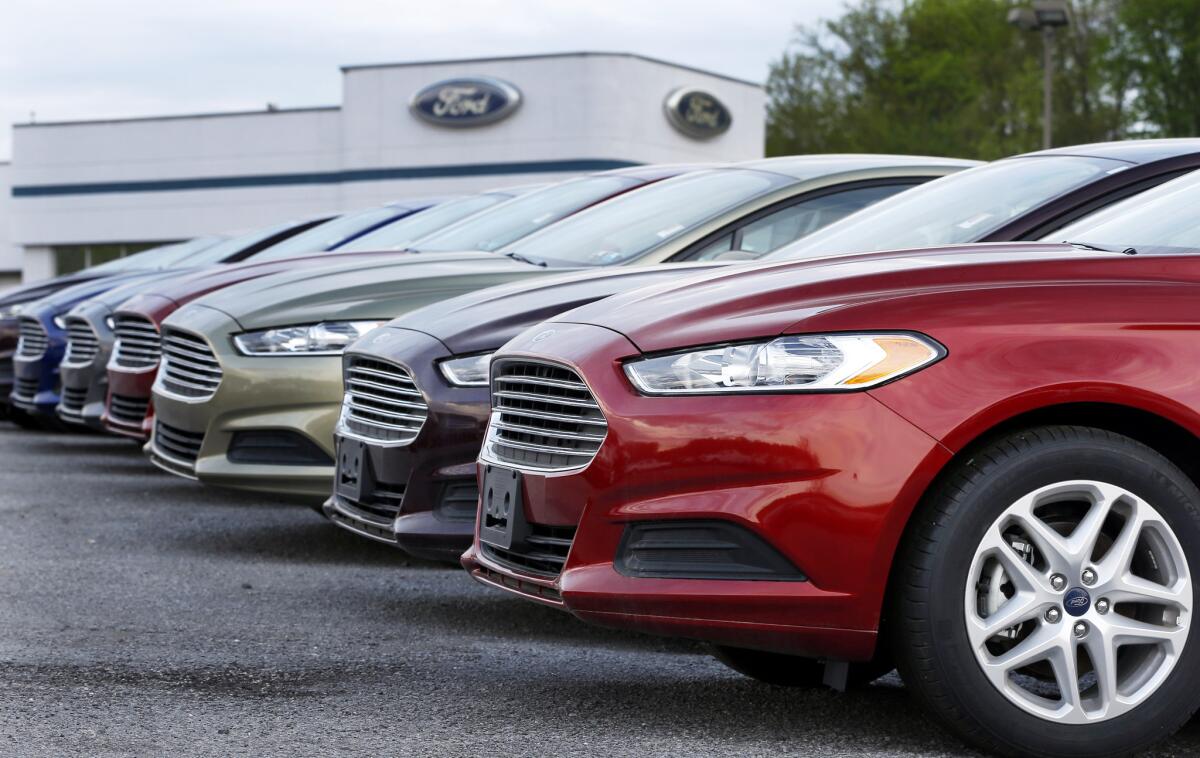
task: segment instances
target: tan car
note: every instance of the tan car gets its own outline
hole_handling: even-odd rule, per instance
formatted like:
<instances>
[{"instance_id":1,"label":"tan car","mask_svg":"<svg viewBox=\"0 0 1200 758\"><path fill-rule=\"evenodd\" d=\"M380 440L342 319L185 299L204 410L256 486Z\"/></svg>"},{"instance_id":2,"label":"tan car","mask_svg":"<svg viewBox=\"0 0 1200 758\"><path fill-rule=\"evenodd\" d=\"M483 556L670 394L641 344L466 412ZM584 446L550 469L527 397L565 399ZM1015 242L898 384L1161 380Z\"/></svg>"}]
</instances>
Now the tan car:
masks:
<instances>
[{"instance_id":1,"label":"tan car","mask_svg":"<svg viewBox=\"0 0 1200 758\"><path fill-rule=\"evenodd\" d=\"M163 364L153 394L157 423L147 451L153 461L166 470L207 483L301 499L317 505L329 496L334 478L334 433L343 397L340 354L345 347L386 320L460 294L524 278L589 267L757 257L882 198L932 179L975 165L971 161L909 156L843 155L769 159L692 172L629 191L492 252L424 254L367 266L346 264L270 276L226 288L183 307L163 323ZM380 392L409 394L414 418L418 418L424 401L416 387L397 387L387 370L377 376ZM395 418L401 429L413 419Z\"/></svg>"}]
</instances>

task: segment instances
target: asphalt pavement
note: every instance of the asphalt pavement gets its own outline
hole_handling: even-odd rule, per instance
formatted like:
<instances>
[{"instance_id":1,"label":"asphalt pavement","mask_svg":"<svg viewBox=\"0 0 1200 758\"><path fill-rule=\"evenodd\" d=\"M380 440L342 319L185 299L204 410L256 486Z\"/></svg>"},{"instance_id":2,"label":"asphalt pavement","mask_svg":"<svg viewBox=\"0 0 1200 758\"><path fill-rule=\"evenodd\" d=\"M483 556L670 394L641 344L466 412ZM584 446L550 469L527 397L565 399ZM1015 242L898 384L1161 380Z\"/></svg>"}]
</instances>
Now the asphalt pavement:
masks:
<instances>
[{"instance_id":1,"label":"asphalt pavement","mask_svg":"<svg viewBox=\"0 0 1200 758\"><path fill-rule=\"evenodd\" d=\"M201 487L153 469L133 443L110 438L25 432L0 422L0 756L284 755L288 756L639 755L959 756L970 753L927 720L893 674L862 692L803 691L762 685L726 669L691 643L596 629L564 615L478 586L461 570L414 560L339 530L305 507ZM1200 725L1197 719L1158 754L1183 756L1200 754Z\"/></svg>"}]
</instances>

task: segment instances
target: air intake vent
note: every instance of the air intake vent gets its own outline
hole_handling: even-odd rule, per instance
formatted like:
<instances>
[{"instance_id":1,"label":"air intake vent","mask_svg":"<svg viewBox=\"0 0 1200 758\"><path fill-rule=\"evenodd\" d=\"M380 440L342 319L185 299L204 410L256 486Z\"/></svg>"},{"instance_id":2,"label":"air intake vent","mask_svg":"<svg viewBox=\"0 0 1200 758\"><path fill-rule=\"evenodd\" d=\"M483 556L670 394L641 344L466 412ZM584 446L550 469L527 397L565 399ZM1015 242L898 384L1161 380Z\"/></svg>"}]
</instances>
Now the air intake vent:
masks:
<instances>
[{"instance_id":1,"label":"air intake vent","mask_svg":"<svg viewBox=\"0 0 1200 758\"><path fill-rule=\"evenodd\" d=\"M199 455L205 434L185 431L159 422L156 426L153 443L158 452L165 457L190 465L194 465Z\"/></svg>"},{"instance_id":2,"label":"air intake vent","mask_svg":"<svg viewBox=\"0 0 1200 758\"><path fill-rule=\"evenodd\" d=\"M395 445L407 445L414 440L427 419L428 407L409 372L397 365L358 356L347 356L345 372L345 396L341 420L342 433L346 436Z\"/></svg>"},{"instance_id":3,"label":"air intake vent","mask_svg":"<svg viewBox=\"0 0 1200 758\"><path fill-rule=\"evenodd\" d=\"M85 366L95 359L100 349L99 339L89 323L85 319L78 317L68 317L67 322L68 343L63 362L69 366Z\"/></svg>"},{"instance_id":4,"label":"air intake vent","mask_svg":"<svg viewBox=\"0 0 1200 758\"><path fill-rule=\"evenodd\" d=\"M76 388L64 387L61 393L58 414L62 419L76 423L82 422L82 414L87 398L88 388Z\"/></svg>"},{"instance_id":5,"label":"air intake vent","mask_svg":"<svg viewBox=\"0 0 1200 758\"><path fill-rule=\"evenodd\" d=\"M482 550L490 559L504 566L538 576L548 578L556 577L562 571L575 536L576 526L553 526L529 523L529 533L520 544L515 544L509 549L504 549L485 543L481 543Z\"/></svg>"},{"instance_id":6,"label":"air intake vent","mask_svg":"<svg viewBox=\"0 0 1200 758\"><path fill-rule=\"evenodd\" d=\"M607 433L607 423L588 387L573 370L553 364L514 360L493 362L492 397L493 410L484 452L493 461L519 468L543 471L568 470L586 466L595 456Z\"/></svg>"},{"instance_id":7,"label":"air intake vent","mask_svg":"<svg viewBox=\"0 0 1200 758\"><path fill-rule=\"evenodd\" d=\"M163 360L161 386L169 392L182 397L196 399L206 399L213 396L220 384L223 374L220 364L206 341L197 335L174 329L168 329L164 335L162 344Z\"/></svg>"},{"instance_id":8,"label":"air intake vent","mask_svg":"<svg viewBox=\"0 0 1200 758\"><path fill-rule=\"evenodd\" d=\"M107 410L108 418L111 423L125 427L130 427L138 431L142 430L142 425L149 411L149 402L147 398L134 397L112 394L109 400Z\"/></svg>"},{"instance_id":9,"label":"air intake vent","mask_svg":"<svg viewBox=\"0 0 1200 758\"><path fill-rule=\"evenodd\" d=\"M17 353L19 357L27 359L38 359L44 355L49 346L49 336L39 321L30 317L25 317L20 320L19 327L19 339Z\"/></svg>"},{"instance_id":10,"label":"air intake vent","mask_svg":"<svg viewBox=\"0 0 1200 758\"><path fill-rule=\"evenodd\" d=\"M160 335L154 323L140 315L119 313L114 317L116 341L114 349L113 363L121 367L139 370L149 369L158 366L162 351Z\"/></svg>"}]
</instances>

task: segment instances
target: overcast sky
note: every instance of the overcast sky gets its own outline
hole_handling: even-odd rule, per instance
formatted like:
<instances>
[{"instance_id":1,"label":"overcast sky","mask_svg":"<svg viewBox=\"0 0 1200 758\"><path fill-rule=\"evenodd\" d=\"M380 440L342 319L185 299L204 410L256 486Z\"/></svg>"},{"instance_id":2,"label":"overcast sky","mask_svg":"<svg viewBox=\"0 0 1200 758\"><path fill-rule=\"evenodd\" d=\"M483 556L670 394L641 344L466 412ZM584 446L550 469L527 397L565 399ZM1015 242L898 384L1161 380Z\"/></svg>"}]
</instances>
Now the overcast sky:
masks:
<instances>
[{"instance_id":1,"label":"overcast sky","mask_svg":"<svg viewBox=\"0 0 1200 758\"><path fill-rule=\"evenodd\" d=\"M339 65L582 50L634 52L763 82L769 64L790 42L796 24L837 16L845 0L751 0L742 3L707 0L337 0L59 0L0 0L0 161L11 157L11 123L65 120L262 108L269 102L285 107L336 104L340 98Z\"/></svg>"}]
</instances>

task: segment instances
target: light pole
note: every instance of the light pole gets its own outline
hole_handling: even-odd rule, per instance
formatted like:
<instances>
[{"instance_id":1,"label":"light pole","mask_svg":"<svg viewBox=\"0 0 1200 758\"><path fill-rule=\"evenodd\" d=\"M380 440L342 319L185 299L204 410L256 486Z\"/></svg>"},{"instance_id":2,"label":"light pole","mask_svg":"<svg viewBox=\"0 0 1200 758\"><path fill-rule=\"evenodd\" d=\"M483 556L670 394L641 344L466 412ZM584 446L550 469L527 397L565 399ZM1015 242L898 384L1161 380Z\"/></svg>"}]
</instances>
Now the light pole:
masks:
<instances>
[{"instance_id":1,"label":"light pole","mask_svg":"<svg viewBox=\"0 0 1200 758\"><path fill-rule=\"evenodd\" d=\"M1069 7L1066 0L1034 0L1031 7L1012 8L1008 15L1008 23L1026 31L1041 31L1043 39L1043 148L1052 147L1052 87L1056 28L1068 26L1070 22Z\"/></svg>"}]
</instances>

